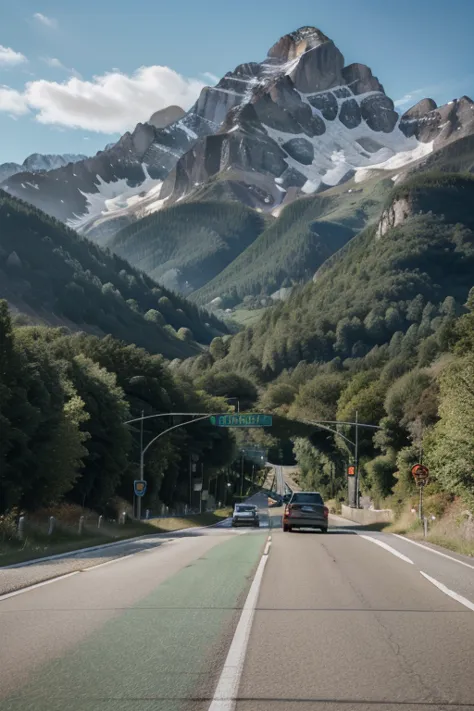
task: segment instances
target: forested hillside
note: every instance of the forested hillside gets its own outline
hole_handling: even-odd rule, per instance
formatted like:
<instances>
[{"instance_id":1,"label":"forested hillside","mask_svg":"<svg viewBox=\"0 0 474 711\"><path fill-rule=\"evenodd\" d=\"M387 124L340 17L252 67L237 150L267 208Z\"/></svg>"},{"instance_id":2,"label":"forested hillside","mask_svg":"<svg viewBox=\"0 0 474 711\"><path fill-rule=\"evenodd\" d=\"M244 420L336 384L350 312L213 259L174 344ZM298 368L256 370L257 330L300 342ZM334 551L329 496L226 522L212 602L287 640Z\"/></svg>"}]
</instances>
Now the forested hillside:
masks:
<instances>
[{"instance_id":1,"label":"forested hillside","mask_svg":"<svg viewBox=\"0 0 474 711\"><path fill-rule=\"evenodd\" d=\"M297 200L283 209L279 217L244 251L232 263L210 282L190 297L194 301L205 305L218 296L222 297L225 305L232 306L241 302L248 295L269 295L281 288L310 280L315 272L330 256L336 252L377 216L393 184L390 179L368 182L362 185L340 186L322 194Z\"/></svg>"},{"instance_id":2,"label":"forested hillside","mask_svg":"<svg viewBox=\"0 0 474 711\"><path fill-rule=\"evenodd\" d=\"M131 500L134 479L138 476L140 428L123 425L126 420L139 416L166 412L213 411L225 409L226 403L196 390L187 379L173 376L160 357L107 336L102 339L86 334L66 334L63 330L44 327L13 327L6 301L0 301L0 514L16 507L31 510L63 500L105 512L117 495ZM177 501L189 501L189 453L198 455L207 476L212 476L235 458L234 441L227 430L212 427L208 422L200 422L166 435L147 452L145 473L148 484L146 505L155 508L160 502L170 505ZM167 417L145 420L144 437L146 442L176 422Z\"/></svg>"},{"instance_id":3,"label":"forested hillside","mask_svg":"<svg viewBox=\"0 0 474 711\"><path fill-rule=\"evenodd\" d=\"M186 293L199 288L211 280L249 247L264 229L269 218L237 202L202 201L179 204L146 217L121 230L106 244L115 252L162 283Z\"/></svg>"},{"instance_id":4,"label":"forested hillside","mask_svg":"<svg viewBox=\"0 0 474 711\"><path fill-rule=\"evenodd\" d=\"M417 177L392 191L379 223L368 227L322 266L312 282L296 291L288 301L266 311L260 323L239 333L227 342L217 338L211 345L211 354L184 362L180 369L196 377L204 372L215 374L233 370L253 380L261 389L261 407L297 419L336 419L353 421L357 410L359 421L382 427L375 436L365 433L362 438L363 489L378 500L394 492L402 499L414 489L409 467L423 454L432 467L435 488L474 502L474 482L472 474L474 393L472 387L474 371L474 294L467 298L474 282L474 177L449 174L432 174ZM308 486L316 486L329 495L334 485L343 487L345 466L352 453L338 437L330 445L314 446L306 440L297 439L295 449Z\"/></svg>"},{"instance_id":5,"label":"forested hillside","mask_svg":"<svg viewBox=\"0 0 474 711\"><path fill-rule=\"evenodd\" d=\"M474 197L474 177L440 175L420 176L393 190L387 203L387 208L399 199L409 201L409 213L403 222L383 235L378 237L376 224L367 228L324 264L311 283L297 290L287 302L268 311L254 328L238 334L232 341L226 363L230 366L252 368L257 376L264 380L271 380L286 368L295 367L301 360L322 361L360 359L375 348L388 347L392 340L417 341L432 334L432 320L443 317L443 300L455 301L457 310L464 303L473 280L474 268L474 249L473 242L474 214L471 207Z\"/></svg>"},{"instance_id":6,"label":"forested hillside","mask_svg":"<svg viewBox=\"0 0 474 711\"><path fill-rule=\"evenodd\" d=\"M217 333L227 332L225 326L213 316L201 311L183 298L158 285L148 276L133 268L122 258L103 250L37 209L0 191L0 298L6 298L13 307L37 320L54 325L65 325L99 334L109 334L171 358L191 355L199 351L198 343L208 344Z\"/></svg>"}]
</instances>

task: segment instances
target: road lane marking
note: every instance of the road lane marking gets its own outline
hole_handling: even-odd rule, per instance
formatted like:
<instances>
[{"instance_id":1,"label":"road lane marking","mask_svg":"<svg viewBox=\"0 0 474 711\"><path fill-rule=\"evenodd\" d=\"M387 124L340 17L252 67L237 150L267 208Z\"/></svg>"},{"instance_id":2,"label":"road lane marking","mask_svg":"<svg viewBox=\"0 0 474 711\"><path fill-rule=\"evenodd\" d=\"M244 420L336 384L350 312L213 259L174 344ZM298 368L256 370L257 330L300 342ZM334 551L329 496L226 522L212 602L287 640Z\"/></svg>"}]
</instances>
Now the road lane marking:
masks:
<instances>
[{"instance_id":1,"label":"road lane marking","mask_svg":"<svg viewBox=\"0 0 474 711\"><path fill-rule=\"evenodd\" d=\"M261 559L247 597L227 656L210 706L208 711L234 711L236 704L236 700L240 679L242 672L252 624L263 574L269 555L263 555Z\"/></svg>"},{"instance_id":2,"label":"road lane marking","mask_svg":"<svg viewBox=\"0 0 474 711\"><path fill-rule=\"evenodd\" d=\"M58 576L29 586L6 594L0 595L0 602L6 599L25 593L48 584L63 580L72 576L80 573L82 571L74 571L69 573Z\"/></svg>"},{"instance_id":3,"label":"road lane marking","mask_svg":"<svg viewBox=\"0 0 474 711\"><path fill-rule=\"evenodd\" d=\"M453 561L462 565L466 567L474 570L474 566L466 562L460 560L442 552L431 548L423 544L412 540L402 535L393 533L393 535L402 540L411 544L419 547L425 550Z\"/></svg>"},{"instance_id":4,"label":"road lane marking","mask_svg":"<svg viewBox=\"0 0 474 711\"><path fill-rule=\"evenodd\" d=\"M263 554L264 556L268 555L271 544L271 540L267 540Z\"/></svg>"},{"instance_id":5,"label":"road lane marking","mask_svg":"<svg viewBox=\"0 0 474 711\"><path fill-rule=\"evenodd\" d=\"M413 561L399 552L398 551L382 541L377 539L373 537L357 533L358 536L367 540L379 546L406 562L413 565Z\"/></svg>"},{"instance_id":6,"label":"road lane marking","mask_svg":"<svg viewBox=\"0 0 474 711\"><path fill-rule=\"evenodd\" d=\"M228 518L214 524L203 526L193 526L171 531L163 531L155 534L150 533L131 538L124 538L118 541L92 546L49 556L40 557L19 563L12 564L4 566L0 566L0 571L10 569L14 569L26 567L58 559L69 559L78 556L83 553L99 551L118 546L125 546L131 543L138 542L145 543L149 540L155 540L159 537L167 537L179 533L185 533L190 531L203 530L230 526L231 518Z\"/></svg>"},{"instance_id":7,"label":"road lane marking","mask_svg":"<svg viewBox=\"0 0 474 711\"><path fill-rule=\"evenodd\" d=\"M452 598L469 609L474 611L474 603L462 596L446 587L445 585L433 578L428 575L422 571L420 571L421 575L430 582L438 588L444 593Z\"/></svg>"},{"instance_id":8,"label":"road lane marking","mask_svg":"<svg viewBox=\"0 0 474 711\"><path fill-rule=\"evenodd\" d=\"M147 553L150 551L147 549L144 550L136 551L130 554L116 558L91 566L82 569L78 572L88 572L96 569L102 567L125 560L133 556L137 555L141 553Z\"/></svg>"}]
</instances>

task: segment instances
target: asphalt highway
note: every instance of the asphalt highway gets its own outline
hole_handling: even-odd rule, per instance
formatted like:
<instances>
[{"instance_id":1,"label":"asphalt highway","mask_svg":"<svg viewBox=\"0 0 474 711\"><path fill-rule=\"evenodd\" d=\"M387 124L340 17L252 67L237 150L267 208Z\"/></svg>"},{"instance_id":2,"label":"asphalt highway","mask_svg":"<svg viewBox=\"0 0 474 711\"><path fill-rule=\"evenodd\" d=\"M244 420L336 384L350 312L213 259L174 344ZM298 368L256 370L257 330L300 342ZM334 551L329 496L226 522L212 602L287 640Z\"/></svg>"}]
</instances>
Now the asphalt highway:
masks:
<instances>
[{"instance_id":1,"label":"asphalt highway","mask_svg":"<svg viewBox=\"0 0 474 711\"><path fill-rule=\"evenodd\" d=\"M329 534L307 532L283 533L280 527L281 510L266 509L267 497L263 492L254 499L261 508L261 530L231 529L228 521L219 527L189 531L184 535L169 535L146 542L130 543L130 550L86 566L79 562L60 577L0 596L0 708L4 711L181 711L329 711L474 710L474 560L435 551L389 534L369 532L337 517L331 517ZM0 581L13 571L0 570Z\"/></svg>"}]
</instances>

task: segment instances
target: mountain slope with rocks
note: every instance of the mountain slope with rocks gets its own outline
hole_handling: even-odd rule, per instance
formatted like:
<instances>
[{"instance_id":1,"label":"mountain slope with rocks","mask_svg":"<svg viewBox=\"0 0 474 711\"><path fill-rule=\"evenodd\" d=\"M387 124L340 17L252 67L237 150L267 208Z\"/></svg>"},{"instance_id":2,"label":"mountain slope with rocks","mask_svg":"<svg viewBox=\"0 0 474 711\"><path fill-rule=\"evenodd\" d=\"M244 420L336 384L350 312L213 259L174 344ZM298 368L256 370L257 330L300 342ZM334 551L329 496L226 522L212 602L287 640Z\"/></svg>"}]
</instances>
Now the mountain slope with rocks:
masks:
<instances>
[{"instance_id":1,"label":"mountain slope with rocks","mask_svg":"<svg viewBox=\"0 0 474 711\"><path fill-rule=\"evenodd\" d=\"M367 66L357 63L346 66L342 53L324 33L313 27L304 27L283 37L271 48L263 61L244 63L225 75L216 86L204 88L194 106L182 117L178 107L168 107L168 115L178 108L177 120L163 127L161 117L153 116L149 123L140 124L111 147L82 162L42 175L33 189L27 176L12 176L2 187L89 235L106 239L127 224L181 200L191 198L212 180L226 183L225 194L259 210L278 212L281 207L301 195L319 192L351 179L360 182L376 171L400 169L474 132L474 104L467 96L440 108L430 99L425 99L400 117L382 85Z\"/></svg>"},{"instance_id":2,"label":"mountain slope with rocks","mask_svg":"<svg viewBox=\"0 0 474 711\"><path fill-rule=\"evenodd\" d=\"M88 157L82 154L65 154L61 155L51 154L40 154L36 153L27 157L21 165L13 162L0 164L0 182L5 180L14 175L21 173L34 173L53 170L65 166L70 163L75 163L84 160Z\"/></svg>"}]
</instances>

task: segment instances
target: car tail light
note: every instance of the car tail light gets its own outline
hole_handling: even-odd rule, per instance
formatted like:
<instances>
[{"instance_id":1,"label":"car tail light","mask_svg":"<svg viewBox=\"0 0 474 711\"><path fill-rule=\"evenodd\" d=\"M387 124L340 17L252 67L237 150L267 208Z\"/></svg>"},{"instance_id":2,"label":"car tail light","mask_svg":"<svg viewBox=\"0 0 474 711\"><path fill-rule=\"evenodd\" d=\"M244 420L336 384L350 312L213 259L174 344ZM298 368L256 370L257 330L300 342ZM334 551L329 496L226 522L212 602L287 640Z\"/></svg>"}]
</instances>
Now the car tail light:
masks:
<instances>
[{"instance_id":1,"label":"car tail light","mask_svg":"<svg viewBox=\"0 0 474 711\"><path fill-rule=\"evenodd\" d=\"M329 513L329 509L325 506L323 510L324 516L326 518L328 518Z\"/></svg>"},{"instance_id":2,"label":"car tail light","mask_svg":"<svg viewBox=\"0 0 474 711\"><path fill-rule=\"evenodd\" d=\"M284 512L284 516L288 516L290 511L290 506L287 504L286 504Z\"/></svg>"}]
</instances>

